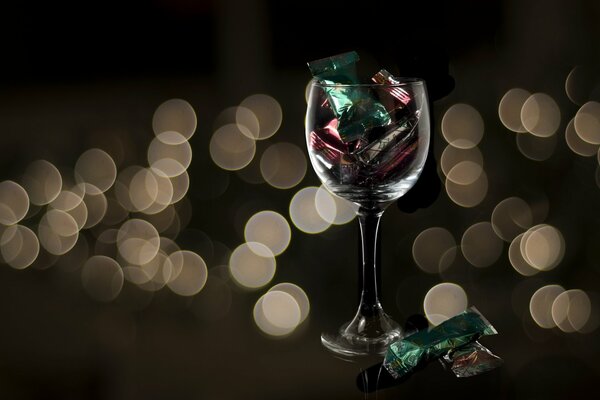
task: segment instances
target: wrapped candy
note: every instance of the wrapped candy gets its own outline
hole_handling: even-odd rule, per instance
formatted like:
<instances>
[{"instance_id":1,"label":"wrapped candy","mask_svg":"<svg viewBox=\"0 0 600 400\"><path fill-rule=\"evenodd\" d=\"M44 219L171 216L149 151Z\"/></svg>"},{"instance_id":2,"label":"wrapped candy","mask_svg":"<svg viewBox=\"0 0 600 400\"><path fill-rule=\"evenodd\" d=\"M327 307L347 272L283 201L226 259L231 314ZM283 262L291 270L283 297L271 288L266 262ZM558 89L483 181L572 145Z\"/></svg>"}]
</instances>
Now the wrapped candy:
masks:
<instances>
[{"instance_id":1,"label":"wrapped candy","mask_svg":"<svg viewBox=\"0 0 600 400\"><path fill-rule=\"evenodd\" d=\"M383 365L390 374L397 379L412 372L418 366L456 350L466 345L472 344L482 336L497 334L495 328L472 306L471 308L435 327L418 332L391 344L385 356Z\"/></svg>"},{"instance_id":2,"label":"wrapped candy","mask_svg":"<svg viewBox=\"0 0 600 400\"><path fill-rule=\"evenodd\" d=\"M375 83L384 84L397 85L401 83L394 76L386 70L382 69L374 75L372 79ZM400 102L405 105L411 101L411 97L402 87L399 86L395 87L391 87L388 91L392 96L400 101Z\"/></svg>"},{"instance_id":3,"label":"wrapped candy","mask_svg":"<svg viewBox=\"0 0 600 400\"><path fill-rule=\"evenodd\" d=\"M353 153L362 161L366 163L377 161L378 156L387 152L386 149L398 145L402 147L406 147L418 139L418 135L416 135L416 128L419 121L420 114L417 110L415 114L405 117L401 122L390 129L374 129L370 131L365 135L364 144L358 147ZM399 153L395 151L394 154Z\"/></svg>"},{"instance_id":4,"label":"wrapped candy","mask_svg":"<svg viewBox=\"0 0 600 400\"><path fill-rule=\"evenodd\" d=\"M358 82L356 70L356 64L359 60L359 55L354 51L345 53L309 62L308 65L312 75L319 80L326 80L334 83L349 84Z\"/></svg>"},{"instance_id":5,"label":"wrapped candy","mask_svg":"<svg viewBox=\"0 0 600 400\"><path fill-rule=\"evenodd\" d=\"M339 115L340 125L338 130L342 139L346 142L354 141L361 138L368 130L388 125L390 124L391 119L385 107L380 103L368 97L364 97L364 90L351 87L345 90L350 92L351 104ZM337 88L333 88L330 92L336 92Z\"/></svg>"},{"instance_id":6,"label":"wrapped candy","mask_svg":"<svg viewBox=\"0 0 600 400\"><path fill-rule=\"evenodd\" d=\"M503 360L495 355L485 347L476 341L471 344L462 347L450 352L443 357L442 362L445 366L449 367L456 377L471 377L495 369L503 364Z\"/></svg>"},{"instance_id":7,"label":"wrapped candy","mask_svg":"<svg viewBox=\"0 0 600 400\"><path fill-rule=\"evenodd\" d=\"M314 61L307 63L313 76L321 82L323 91L327 94L327 103L339 121L338 130L341 139L346 143L357 140L369 129L390 124L391 119L385 107L380 103L368 95L368 91L364 87L348 85L357 83L355 64L359 59L357 52L350 52Z\"/></svg>"}]
</instances>

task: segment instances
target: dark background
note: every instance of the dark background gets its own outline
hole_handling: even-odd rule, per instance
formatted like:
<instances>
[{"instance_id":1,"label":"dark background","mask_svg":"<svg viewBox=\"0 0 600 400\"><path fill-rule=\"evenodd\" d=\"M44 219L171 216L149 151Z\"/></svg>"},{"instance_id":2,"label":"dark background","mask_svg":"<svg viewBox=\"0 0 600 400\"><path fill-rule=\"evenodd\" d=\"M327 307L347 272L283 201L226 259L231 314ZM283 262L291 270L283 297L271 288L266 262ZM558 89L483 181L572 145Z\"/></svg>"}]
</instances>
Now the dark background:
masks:
<instances>
[{"instance_id":1,"label":"dark background","mask_svg":"<svg viewBox=\"0 0 600 400\"><path fill-rule=\"evenodd\" d=\"M452 1L440 6L437 2L369 1L357 7L344 2L251 0L122 2L109 0L74 3L12 3L0 5L0 179L17 179L29 163L42 157L60 166L73 166L81 151L101 145L108 132L119 137L125 149L121 166L144 162L146 145L152 139L151 114L165 100L176 97L190 101L198 116L198 129L191 141L195 156L190 169L191 234L182 233L181 242L195 250L207 236L212 250L205 256L211 274L228 281L222 267L230 250L243 241L243 224L256 210L273 209L285 216L294 190L281 191L265 185L252 185L213 164L207 150L214 120L220 111L255 93L267 93L280 101L284 117L281 129L271 140L303 144L304 88L310 77L305 61L354 49L360 52L365 74L382 66L404 75L426 77L434 103L434 153L438 158L445 144L438 127L442 114L455 102L474 104L485 120L486 130L481 146L491 187L484 203L467 210L456 205L442 192L431 207L407 214L391 206L383 220L384 303L388 312L400 320L420 311L426 290L445 279L421 272L410 256L412 243L417 234L430 226L444 226L458 235L472 223L488 219L495 204L509 196L543 193L551 204L547 221L562 229L567 245L566 257L557 269L528 279L512 270L505 252L494 265L486 269L470 268L464 259L457 260L453 280L462 284L470 299L496 326L501 334L484 342L506 361L503 368L473 379L457 380L435 363L397 387L377 394L381 400L420 397L549 399L580 398L598 388L598 333L582 334L540 329L531 319L526 303L535 289L551 282L591 292L598 291L599 255L597 250L599 189L594 185L595 159L583 159L569 152L561 133L578 108L564 95L564 80L575 65L595 66L598 57L600 5L594 1ZM355 376L376 359L347 363L329 355L320 347L319 332L352 314L355 295L356 229L353 224L332 228L321 235L307 235L293 228L291 247L277 260L279 269L273 283L291 281L305 289L312 303L310 318L290 337L276 340L261 334L252 321L252 307L264 290L245 291L228 282L226 310L207 320L196 316L194 305L215 301L201 293L193 300L163 290L151 296L127 284L117 300L104 305L89 298L81 287L77 261L65 261L49 268L19 271L0 265L0 399L364 399L355 387ZM498 119L497 108L502 95L513 86L551 94L563 112L558 149L548 161L535 162L523 157ZM311 167L300 186L319 185Z\"/></svg>"}]
</instances>

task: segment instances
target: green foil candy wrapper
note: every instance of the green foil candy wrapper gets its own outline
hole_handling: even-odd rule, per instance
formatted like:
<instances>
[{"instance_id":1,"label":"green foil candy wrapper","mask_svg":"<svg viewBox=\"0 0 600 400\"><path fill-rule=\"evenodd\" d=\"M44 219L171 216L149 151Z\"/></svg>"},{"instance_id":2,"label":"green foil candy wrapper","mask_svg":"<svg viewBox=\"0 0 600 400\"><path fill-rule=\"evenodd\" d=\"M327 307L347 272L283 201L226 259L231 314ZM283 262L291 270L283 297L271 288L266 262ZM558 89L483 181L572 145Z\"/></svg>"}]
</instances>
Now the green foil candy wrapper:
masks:
<instances>
[{"instance_id":1,"label":"green foil candy wrapper","mask_svg":"<svg viewBox=\"0 0 600 400\"><path fill-rule=\"evenodd\" d=\"M443 364L450 368L457 378L470 377L495 369L503 364L503 360L495 355L488 349L477 341L450 352L443 357Z\"/></svg>"},{"instance_id":2,"label":"green foil candy wrapper","mask_svg":"<svg viewBox=\"0 0 600 400\"><path fill-rule=\"evenodd\" d=\"M481 336L497 334L495 328L472 306L471 308L435 327L415 333L390 345L386 354L383 365L392 376L397 379L409 373L420 364L436 359L447 354L451 351L473 343Z\"/></svg>"},{"instance_id":3,"label":"green foil candy wrapper","mask_svg":"<svg viewBox=\"0 0 600 400\"><path fill-rule=\"evenodd\" d=\"M356 64L359 60L358 54L354 51L309 62L308 65L312 75L319 80L326 80L334 83L347 84L358 83L358 80L356 70Z\"/></svg>"},{"instance_id":4,"label":"green foil candy wrapper","mask_svg":"<svg viewBox=\"0 0 600 400\"><path fill-rule=\"evenodd\" d=\"M370 98L361 98L362 95L353 97L353 103L342 114L338 116L339 121L338 130L341 138L346 142L354 141L360 138L371 129L387 125L391 122L391 118L383 105L376 101Z\"/></svg>"},{"instance_id":5,"label":"green foil candy wrapper","mask_svg":"<svg viewBox=\"0 0 600 400\"><path fill-rule=\"evenodd\" d=\"M358 54L354 51L314 61L307 63L313 76L323 84L323 89L333 112L338 119L338 132L342 141L347 143L358 139L370 129L380 126L388 125L391 121L389 114L383 105L368 95L364 87L347 86L358 82L355 63L359 60Z\"/></svg>"}]
</instances>

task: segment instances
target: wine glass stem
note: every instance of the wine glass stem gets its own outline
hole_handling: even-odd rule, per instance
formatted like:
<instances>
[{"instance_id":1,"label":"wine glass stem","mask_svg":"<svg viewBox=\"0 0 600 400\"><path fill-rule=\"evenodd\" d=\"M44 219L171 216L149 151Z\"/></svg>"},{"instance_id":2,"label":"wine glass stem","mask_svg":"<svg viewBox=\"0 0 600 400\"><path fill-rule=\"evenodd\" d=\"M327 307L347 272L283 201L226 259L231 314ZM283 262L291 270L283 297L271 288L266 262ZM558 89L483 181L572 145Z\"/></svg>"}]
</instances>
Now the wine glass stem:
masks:
<instances>
[{"instance_id":1,"label":"wine glass stem","mask_svg":"<svg viewBox=\"0 0 600 400\"><path fill-rule=\"evenodd\" d=\"M359 308L359 313L366 317L371 317L381 313L382 309L379 299L379 293L380 289L377 277L376 259L379 225L383 210L377 208L373 209L360 207L358 211L358 217L360 226L362 247L362 284Z\"/></svg>"}]
</instances>

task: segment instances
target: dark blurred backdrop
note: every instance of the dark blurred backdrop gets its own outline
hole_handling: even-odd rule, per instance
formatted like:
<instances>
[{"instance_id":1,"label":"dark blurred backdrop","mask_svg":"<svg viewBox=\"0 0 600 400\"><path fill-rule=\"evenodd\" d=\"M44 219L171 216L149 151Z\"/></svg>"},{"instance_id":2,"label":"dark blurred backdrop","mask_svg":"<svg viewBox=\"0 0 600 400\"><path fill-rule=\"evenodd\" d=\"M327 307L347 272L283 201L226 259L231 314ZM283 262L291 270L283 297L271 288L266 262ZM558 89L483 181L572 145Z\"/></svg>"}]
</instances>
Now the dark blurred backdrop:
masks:
<instances>
[{"instance_id":1,"label":"dark blurred backdrop","mask_svg":"<svg viewBox=\"0 0 600 400\"><path fill-rule=\"evenodd\" d=\"M506 363L501 369L472 379L457 379L434 363L401 385L371 396L382 400L419 397L548 399L593 398L600 372L596 358L600 349L595 322L600 314L596 298L600 279L597 143L582 143L584 158L564 138L570 121L587 101L600 100L596 70L600 35L600 4L594 0L462 1L371 1L356 5L340 1L190 0L118 1L109 0L72 3L11 2L0 5L0 180L20 181L29 164L43 158L58 167L66 185L82 152L94 147L110 153L118 170L147 163L147 147L153 139L152 118L157 107L171 98L185 99L195 110L198 128L189 141L194 156L188 170L190 185L185 199L175 206L181 226L165 233L181 247L198 253L208 266L208 283L196 296L182 296L167 289L147 291L126 280L114 301L97 301L82 282L82 264L99 251L98 236L108 223L80 234L79 245L62 257L42 252L34 264L22 271L0 264L0 399L365 399L355 386L355 377L377 358L350 363L329 355L320 345L320 332L350 317L355 307L357 226L355 221L312 235L299 230L289 216L290 199L303 187L320 185L310 166L297 186L282 191L260 178L260 157L273 143L288 142L304 151L305 86L311 77L305 62L349 50L359 50L361 73L368 77L382 66L399 75L425 77L434 106L432 156L439 161L450 140L442 128L443 116L457 103L470 104L486 126L479 146L487 176L483 199L476 188L453 194L440 165L432 167L442 182L440 195L422 201L429 206L410 213L391 206L383 218L382 237L383 300L386 310L400 321L423 310L423 299L430 289L441 282L455 282L501 333L485 341ZM510 241L499 241L502 250L489 266L479 269L460 251L462 234L477 222L489 222L499 202L515 195L530 205L534 224L548 223L563 235L561 262L552 271L519 270L509 255ZM209 149L212 134L225 122L236 122L225 110L260 92L277 100L284 118L275 136L256 143L256 157L241 171L225 171L214 162ZM277 257L277 271L272 281L256 291L242 287L231 278L227 266L231 252L244 242L245 221L261 210L274 210L290 222L292 239L286 251ZM308 318L288 336L277 338L260 331L253 318L254 303L275 283L292 282L306 291L311 307ZM534 134L512 132L502 119L501 99L513 88L546 93L558 108L558 125L545 142ZM541 328L532 316L541 311L552 324L549 308L531 311L530 302L535 291L549 284L585 291L592 305L584 327L565 326ZM419 234L432 227L443 227L455 241L441 250L457 253L440 274L421 269L412 247ZM39 207L32 206L22 224L37 232ZM541 121L553 114L537 102L532 112ZM444 246L436 242L430 246L433 254ZM581 76L572 72L578 66L588 72ZM584 93L581 102L572 93Z\"/></svg>"}]
</instances>

